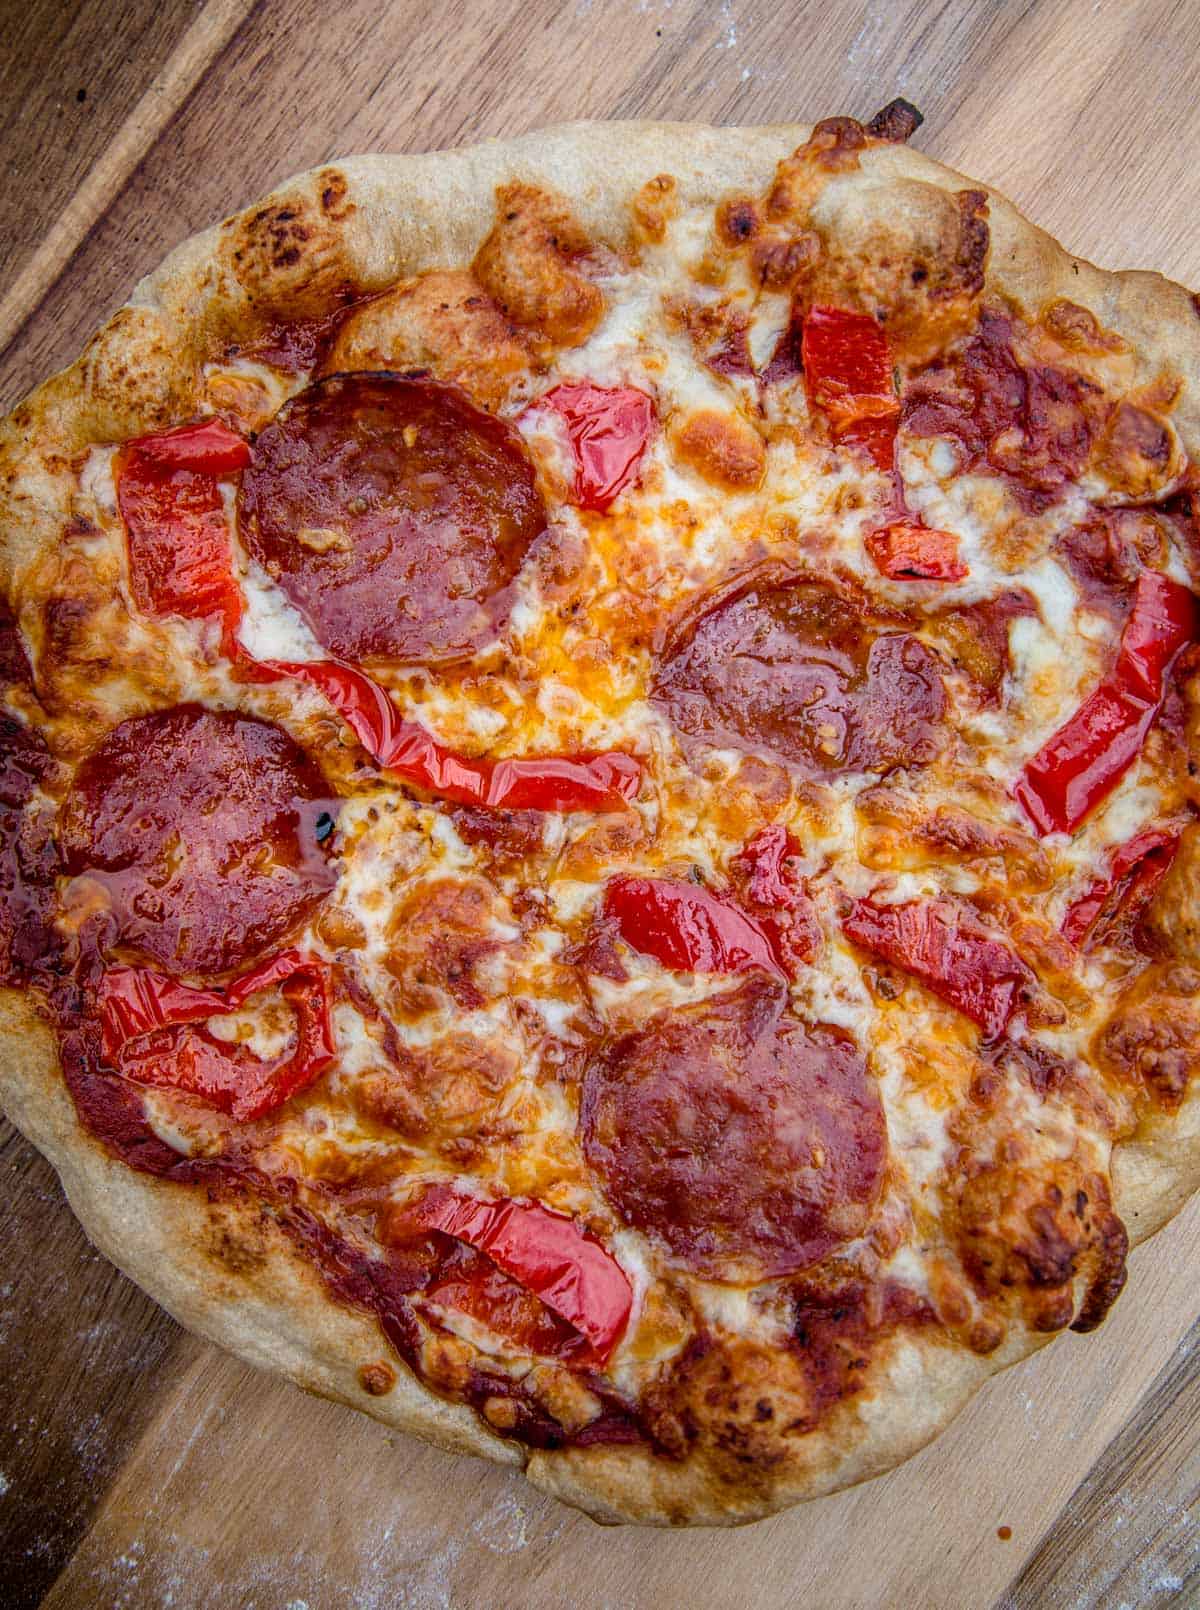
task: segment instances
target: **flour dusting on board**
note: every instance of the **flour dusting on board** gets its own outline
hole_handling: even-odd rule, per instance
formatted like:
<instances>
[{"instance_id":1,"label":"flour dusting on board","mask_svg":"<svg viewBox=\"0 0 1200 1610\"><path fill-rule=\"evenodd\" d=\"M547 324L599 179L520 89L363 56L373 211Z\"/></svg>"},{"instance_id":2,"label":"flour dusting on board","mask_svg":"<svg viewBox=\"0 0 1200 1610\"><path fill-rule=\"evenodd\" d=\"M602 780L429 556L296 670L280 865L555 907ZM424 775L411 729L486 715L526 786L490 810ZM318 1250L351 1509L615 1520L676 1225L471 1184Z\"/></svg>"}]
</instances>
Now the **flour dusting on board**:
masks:
<instances>
[{"instance_id":1,"label":"flour dusting on board","mask_svg":"<svg viewBox=\"0 0 1200 1610\"><path fill-rule=\"evenodd\" d=\"M490 1510L473 1523L472 1532L486 1548L497 1554L510 1555L523 1550L529 1542L528 1512L515 1495L504 1495Z\"/></svg>"}]
</instances>

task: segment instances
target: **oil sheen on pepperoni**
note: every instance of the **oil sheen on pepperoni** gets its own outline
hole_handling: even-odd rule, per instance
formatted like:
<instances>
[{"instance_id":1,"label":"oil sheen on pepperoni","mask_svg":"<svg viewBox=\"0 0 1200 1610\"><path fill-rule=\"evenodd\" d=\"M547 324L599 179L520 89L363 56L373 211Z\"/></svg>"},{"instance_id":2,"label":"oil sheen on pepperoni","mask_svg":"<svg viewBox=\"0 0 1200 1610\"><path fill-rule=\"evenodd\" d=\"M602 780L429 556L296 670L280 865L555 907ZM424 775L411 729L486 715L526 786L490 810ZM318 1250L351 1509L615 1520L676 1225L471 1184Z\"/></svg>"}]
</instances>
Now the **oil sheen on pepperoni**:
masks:
<instances>
[{"instance_id":1,"label":"oil sheen on pepperoni","mask_svg":"<svg viewBox=\"0 0 1200 1610\"><path fill-rule=\"evenodd\" d=\"M334 873L318 840L330 836L320 817L336 810L319 772L285 732L270 723L229 712L184 705L128 720L112 731L81 767L60 818L60 839L68 872L99 886L111 907L111 923L102 940L107 950L160 966L168 972L211 976L242 967L272 946L311 911L334 882Z\"/></svg>"},{"instance_id":2,"label":"oil sheen on pepperoni","mask_svg":"<svg viewBox=\"0 0 1200 1610\"><path fill-rule=\"evenodd\" d=\"M854 1038L836 1026L805 1023L786 1011L783 987L758 976L732 991L658 1015L602 1052L585 1074L581 1118L586 1157L601 1177L609 1200L625 1221L662 1242L683 1265L710 1278L750 1282L801 1271L865 1230L878 1192L887 1144L881 1103Z\"/></svg>"},{"instance_id":3,"label":"oil sheen on pepperoni","mask_svg":"<svg viewBox=\"0 0 1200 1610\"><path fill-rule=\"evenodd\" d=\"M512 583L527 551L546 523L531 463L511 426L478 410L455 388L382 372L329 376L292 399L258 437L240 489L240 531L248 547L278 581L326 649L349 660L439 664L468 658L503 628L512 605Z\"/></svg>"},{"instance_id":4,"label":"oil sheen on pepperoni","mask_svg":"<svg viewBox=\"0 0 1200 1610\"><path fill-rule=\"evenodd\" d=\"M877 627L856 605L820 583L778 582L745 590L709 611L659 665L653 695L685 740L770 755L810 776L843 770L860 771L928 763L937 752L945 697L934 654L911 634Z\"/></svg>"}]
</instances>

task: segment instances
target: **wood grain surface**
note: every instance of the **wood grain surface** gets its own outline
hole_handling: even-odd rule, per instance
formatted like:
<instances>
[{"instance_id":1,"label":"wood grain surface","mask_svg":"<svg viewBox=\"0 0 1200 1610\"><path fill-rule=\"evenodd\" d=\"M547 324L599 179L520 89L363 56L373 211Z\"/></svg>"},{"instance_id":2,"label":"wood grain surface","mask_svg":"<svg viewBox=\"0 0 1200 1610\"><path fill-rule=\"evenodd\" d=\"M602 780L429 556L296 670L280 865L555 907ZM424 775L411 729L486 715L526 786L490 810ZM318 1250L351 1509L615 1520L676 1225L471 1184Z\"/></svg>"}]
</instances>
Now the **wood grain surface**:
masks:
<instances>
[{"instance_id":1,"label":"wood grain surface","mask_svg":"<svg viewBox=\"0 0 1200 1610\"><path fill-rule=\"evenodd\" d=\"M247 1369L182 1332L90 1249L64 1205L51 1170L7 1127L0 1139L0 1606L275 1610L414 1607L806 1607L821 1610L1200 1605L1200 1208L1195 1204L1134 1258L1128 1291L1097 1335L1064 1339L991 1385L940 1441L890 1477L734 1534L609 1532L531 1492L509 1472L436 1452ZM336 0L0 0L0 409L76 352L95 324L174 243L296 170L348 151L428 149L574 117L656 117L744 123L870 112L900 93L927 112L922 149L999 187L1071 248L1109 266L1151 266L1200 285L1200 6L1185 0L999 0L937 5L914 0L572 0Z\"/></svg>"}]
</instances>

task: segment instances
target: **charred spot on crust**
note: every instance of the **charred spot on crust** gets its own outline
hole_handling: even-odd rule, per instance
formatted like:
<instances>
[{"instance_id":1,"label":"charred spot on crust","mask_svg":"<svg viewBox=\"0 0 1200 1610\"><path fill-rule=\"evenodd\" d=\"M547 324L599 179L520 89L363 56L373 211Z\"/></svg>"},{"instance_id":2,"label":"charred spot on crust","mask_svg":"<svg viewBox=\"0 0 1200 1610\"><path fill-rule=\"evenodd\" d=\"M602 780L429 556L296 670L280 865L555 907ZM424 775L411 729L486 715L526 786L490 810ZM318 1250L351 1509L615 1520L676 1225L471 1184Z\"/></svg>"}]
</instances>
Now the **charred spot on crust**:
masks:
<instances>
[{"instance_id":1,"label":"charred spot on crust","mask_svg":"<svg viewBox=\"0 0 1200 1610\"><path fill-rule=\"evenodd\" d=\"M321 206L326 213L336 218L346 217L353 209L351 204L347 204L349 188L346 176L336 169L325 169L317 177L317 181L321 186Z\"/></svg>"},{"instance_id":2,"label":"charred spot on crust","mask_svg":"<svg viewBox=\"0 0 1200 1610\"><path fill-rule=\"evenodd\" d=\"M873 116L866 126L868 133L875 138L894 143L905 143L925 121L924 116L912 103L901 97L896 97Z\"/></svg>"},{"instance_id":3,"label":"charred spot on crust","mask_svg":"<svg viewBox=\"0 0 1200 1610\"><path fill-rule=\"evenodd\" d=\"M206 1255L228 1273L241 1278L254 1276L268 1267L271 1250L263 1224L235 1211L215 1204L209 1208L209 1223L203 1244Z\"/></svg>"}]
</instances>

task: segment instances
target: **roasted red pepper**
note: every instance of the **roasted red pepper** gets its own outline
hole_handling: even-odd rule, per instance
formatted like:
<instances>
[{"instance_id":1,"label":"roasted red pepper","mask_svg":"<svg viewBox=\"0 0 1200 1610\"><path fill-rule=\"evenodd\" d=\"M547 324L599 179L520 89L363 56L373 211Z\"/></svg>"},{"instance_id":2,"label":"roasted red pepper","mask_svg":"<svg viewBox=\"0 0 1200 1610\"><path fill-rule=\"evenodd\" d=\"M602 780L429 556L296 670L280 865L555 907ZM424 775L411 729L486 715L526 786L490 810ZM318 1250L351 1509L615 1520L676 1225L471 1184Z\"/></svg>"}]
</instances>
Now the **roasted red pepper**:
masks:
<instances>
[{"instance_id":1,"label":"roasted red pepper","mask_svg":"<svg viewBox=\"0 0 1200 1610\"><path fill-rule=\"evenodd\" d=\"M802 359L810 400L826 415L834 441L860 447L893 480L891 519L865 537L865 547L880 573L892 580L958 581L970 573L958 556L958 540L953 534L926 527L919 516L906 509L902 484L895 468L895 447L900 411L893 375L893 361L887 334L876 318L845 309L818 305L808 311L803 324Z\"/></svg>"},{"instance_id":2,"label":"roasted red pepper","mask_svg":"<svg viewBox=\"0 0 1200 1610\"><path fill-rule=\"evenodd\" d=\"M986 1040L996 1039L1003 1031L1035 979L1029 968L1005 941L989 932L976 920L950 900L915 901L885 906L869 900L858 900L843 921L843 929L850 941L915 977L931 991L979 1024Z\"/></svg>"},{"instance_id":3,"label":"roasted red pepper","mask_svg":"<svg viewBox=\"0 0 1200 1610\"><path fill-rule=\"evenodd\" d=\"M263 662L252 659L235 635L244 608L217 479L249 463L249 446L216 420L129 443L118 481L119 502L128 533L131 572L136 600L148 613L221 618L224 627L223 650L247 679L264 682L288 676L314 687L333 705L379 764L408 781L454 802L507 810L596 811L618 808L637 795L641 774L639 762L624 752L486 760L463 757L442 745L417 723L402 719L385 690L364 673L335 661Z\"/></svg>"},{"instance_id":4,"label":"roasted red pepper","mask_svg":"<svg viewBox=\"0 0 1200 1610\"><path fill-rule=\"evenodd\" d=\"M231 642L243 608L242 594L233 573L230 539L220 489L220 478L238 472L250 462L249 445L217 420L209 420L160 435L134 439L119 452L116 470L117 499L127 533L131 587L138 606L149 613L178 615L190 619L215 618L221 622L225 643Z\"/></svg>"},{"instance_id":5,"label":"roasted red pepper","mask_svg":"<svg viewBox=\"0 0 1200 1610\"><path fill-rule=\"evenodd\" d=\"M102 980L99 999L104 1055L118 1073L136 1083L179 1090L245 1122L273 1111L314 1080L335 1057L326 964L295 949L283 951L219 990L195 988L147 968L111 967ZM196 1023L240 1010L252 996L277 985L296 1017L295 1045L288 1055L265 1062L240 1045L218 1039Z\"/></svg>"},{"instance_id":6,"label":"roasted red pepper","mask_svg":"<svg viewBox=\"0 0 1200 1610\"><path fill-rule=\"evenodd\" d=\"M619 808L636 796L642 770L637 760L622 752L492 760L466 758L438 743L422 726L402 718L385 690L364 673L336 661L262 662L269 671L300 680L317 689L337 710L381 767L452 802L509 810L596 811Z\"/></svg>"},{"instance_id":7,"label":"roasted red pepper","mask_svg":"<svg viewBox=\"0 0 1200 1610\"><path fill-rule=\"evenodd\" d=\"M949 582L962 580L970 571L959 557L958 538L951 533L927 527L912 518L898 518L869 533L865 539L866 550L881 574L893 580L931 580Z\"/></svg>"},{"instance_id":8,"label":"roasted red pepper","mask_svg":"<svg viewBox=\"0 0 1200 1610\"><path fill-rule=\"evenodd\" d=\"M559 385L548 392L533 405L552 408L563 421L576 465L575 499L581 508L604 512L622 491L634 478L655 424L654 404L647 394L634 388L607 388L588 383Z\"/></svg>"},{"instance_id":9,"label":"roasted red pepper","mask_svg":"<svg viewBox=\"0 0 1200 1610\"><path fill-rule=\"evenodd\" d=\"M761 829L732 860L731 873L740 898L773 944L774 952L794 968L797 963L812 963L823 938L815 910L795 863L801 852L799 843L782 824L773 824Z\"/></svg>"},{"instance_id":10,"label":"roasted red pepper","mask_svg":"<svg viewBox=\"0 0 1200 1610\"><path fill-rule=\"evenodd\" d=\"M802 359L808 393L813 403L826 415L834 440L861 446L882 471L892 471L899 412L888 339L883 327L871 316L836 307L817 305L809 309L803 322Z\"/></svg>"},{"instance_id":11,"label":"roasted red pepper","mask_svg":"<svg viewBox=\"0 0 1200 1610\"><path fill-rule=\"evenodd\" d=\"M594 1364L596 1355L586 1337L545 1305L537 1296L502 1271L486 1256L465 1243L441 1236L448 1248L421 1294L421 1299L469 1316L510 1341L520 1351L530 1356L551 1357L569 1363Z\"/></svg>"},{"instance_id":12,"label":"roasted red pepper","mask_svg":"<svg viewBox=\"0 0 1200 1610\"><path fill-rule=\"evenodd\" d=\"M485 1200L435 1185L414 1204L411 1215L416 1224L451 1236L483 1252L502 1272L536 1295L544 1305L588 1339L597 1363L605 1364L626 1329L632 1305L632 1289L624 1271L608 1251L580 1229L576 1221L536 1203L522 1203L511 1199Z\"/></svg>"},{"instance_id":13,"label":"roasted red pepper","mask_svg":"<svg viewBox=\"0 0 1200 1610\"><path fill-rule=\"evenodd\" d=\"M1108 875L1093 881L1085 892L1071 904L1062 922L1062 933L1072 944L1087 950L1123 916L1134 920L1145 907L1158 884L1172 865L1179 843L1179 831L1165 828L1150 828L1134 836L1116 849L1110 858Z\"/></svg>"},{"instance_id":14,"label":"roasted red pepper","mask_svg":"<svg viewBox=\"0 0 1200 1610\"><path fill-rule=\"evenodd\" d=\"M1167 669L1176 655L1197 636L1197 602L1188 588L1155 571L1144 571L1138 579L1132 610L1123 631L1116 661L1108 676L1026 764L1013 792L1040 833L1072 832L1113 789L1139 754L1161 704Z\"/></svg>"},{"instance_id":15,"label":"roasted red pepper","mask_svg":"<svg viewBox=\"0 0 1200 1610\"><path fill-rule=\"evenodd\" d=\"M653 957L672 970L722 974L760 968L781 976L785 971L772 940L761 924L731 903L690 882L619 875L609 881L605 889L603 917L614 923L620 936L631 948Z\"/></svg>"}]
</instances>

